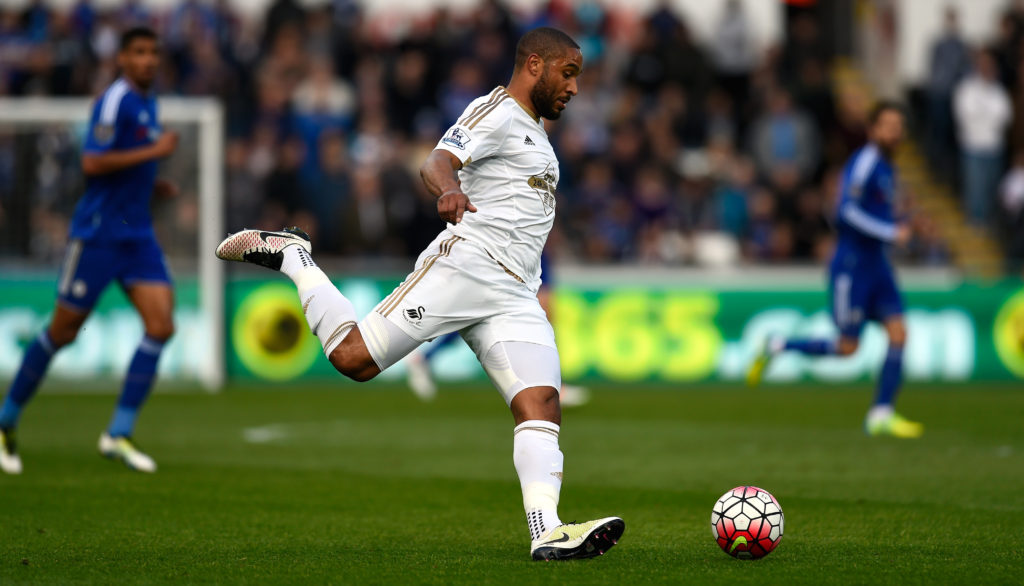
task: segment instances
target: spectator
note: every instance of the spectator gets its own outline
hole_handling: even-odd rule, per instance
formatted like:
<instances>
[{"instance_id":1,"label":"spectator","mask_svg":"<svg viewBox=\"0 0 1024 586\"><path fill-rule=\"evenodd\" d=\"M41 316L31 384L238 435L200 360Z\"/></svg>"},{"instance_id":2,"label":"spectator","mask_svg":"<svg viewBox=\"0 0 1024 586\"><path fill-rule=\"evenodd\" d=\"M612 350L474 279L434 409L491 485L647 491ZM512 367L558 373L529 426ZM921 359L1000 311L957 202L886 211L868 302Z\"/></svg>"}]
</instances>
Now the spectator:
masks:
<instances>
[{"instance_id":1,"label":"spectator","mask_svg":"<svg viewBox=\"0 0 1024 586\"><path fill-rule=\"evenodd\" d=\"M714 194L714 201L717 225L720 230L730 234L739 241L747 234L749 220L748 203L756 186L756 172L753 162L746 158L738 158L728 171L729 175L726 181L718 186Z\"/></svg>"},{"instance_id":2,"label":"spectator","mask_svg":"<svg viewBox=\"0 0 1024 586\"><path fill-rule=\"evenodd\" d=\"M948 180L953 179L949 174L956 150L956 139L953 131L952 98L954 90L963 77L968 72L970 64L970 56L966 45L960 37L958 11L950 6L945 13L945 28L943 34L932 46L928 80L926 89L927 101L927 118L926 155L933 171Z\"/></svg>"},{"instance_id":3,"label":"spectator","mask_svg":"<svg viewBox=\"0 0 1024 586\"><path fill-rule=\"evenodd\" d=\"M1018 151L1014 158L1014 164L1003 180L1000 189L1000 200L1004 219L1002 229L1007 238L1007 250L1008 270L1013 271L1020 270L1024 265L1024 151Z\"/></svg>"},{"instance_id":4,"label":"spectator","mask_svg":"<svg viewBox=\"0 0 1024 586\"><path fill-rule=\"evenodd\" d=\"M756 64L756 56L752 31L741 0L728 0L712 40L711 50L717 74L717 83L731 100L734 116L738 118L742 115L741 107L748 99L751 74Z\"/></svg>"},{"instance_id":5,"label":"spectator","mask_svg":"<svg viewBox=\"0 0 1024 586\"><path fill-rule=\"evenodd\" d=\"M800 110L795 109L790 94L783 89L775 89L770 96L768 110L754 123L751 140L752 152L760 174L767 179L770 185L778 191L789 193L810 180L819 162L819 135L809 117Z\"/></svg>"},{"instance_id":6,"label":"spectator","mask_svg":"<svg viewBox=\"0 0 1024 586\"><path fill-rule=\"evenodd\" d=\"M437 214L414 169L470 101L508 79L508 53L524 26L546 24L568 30L583 46L587 66L571 109L547 131L562 160L554 235L566 244L558 255L588 262L696 262L703 244L718 238L750 259L794 260L820 256L828 244L821 213L831 186L815 179L822 164L841 159L863 142L865 102L832 92L827 47L816 21L797 14L784 46L755 52L752 21L743 0L728 0L711 40L700 43L671 1L660 0L653 12L634 27L627 8L555 1L533 15L508 10L500 0L477 2L467 11L442 9L418 19L362 13L356 0L309 3L301 0L267 0L268 8L254 17L235 0L185 0L175 3L129 0L96 2L80 0L63 13L42 2L0 9L0 92L92 95L115 75L116 36L127 21L149 24L163 31L167 55L160 93L220 96L227 116L226 208L230 225L304 225L323 250L378 259L413 254L436 232ZM32 141L0 135L0 208L0 246L45 258L64 243L23 237L32 217L40 221L39 233L64 235L59 223L80 179L73 163L37 152L52 139ZM197 209L188 192L168 206L166 231L193 224ZM911 252L918 258L939 259L930 243ZM921 222L922 241L939 235ZM193 167L177 169L178 176L195 177ZM17 163L22 160L39 160L38 169ZM32 168L20 177L10 169Z\"/></svg>"},{"instance_id":7,"label":"spectator","mask_svg":"<svg viewBox=\"0 0 1024 586\"><path fill-rule=\"evenodd\" d=\"M1009 94L999 83L997 65L993 55L987 51L978 51L975 61L975 71L957 85L954 96L954 109L962 151L963 190L968 218L975 226L986 226L990 220L991 203L996 197L998 183L1003 164L1005 133L1011 121L1012 112Z\"/></svg>"}]
</instances>

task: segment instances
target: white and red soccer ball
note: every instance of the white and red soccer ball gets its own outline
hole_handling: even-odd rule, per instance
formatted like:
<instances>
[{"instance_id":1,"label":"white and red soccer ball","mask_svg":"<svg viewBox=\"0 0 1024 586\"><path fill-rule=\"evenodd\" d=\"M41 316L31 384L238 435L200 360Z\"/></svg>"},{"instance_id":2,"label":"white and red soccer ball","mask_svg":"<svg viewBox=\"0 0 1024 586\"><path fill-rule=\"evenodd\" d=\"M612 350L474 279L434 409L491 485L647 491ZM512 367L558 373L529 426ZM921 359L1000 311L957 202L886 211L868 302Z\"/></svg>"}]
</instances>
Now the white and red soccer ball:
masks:
<instances>
[{"instance_id":1,"label":"white and red soccer ball","mask_svg":"<svg viewBox=\"0 0 1024 586\"><path fill-rule=\"evenodd\" d=\"M755 559L762 558L775 549L781 540L784 528L784 517L781 507L775 497L763 489L752 486L739 486L725 493L715 504L711 517L711 526L713 535L721 549L730 555L743 559Z\"/></svg>"}]
</instances>

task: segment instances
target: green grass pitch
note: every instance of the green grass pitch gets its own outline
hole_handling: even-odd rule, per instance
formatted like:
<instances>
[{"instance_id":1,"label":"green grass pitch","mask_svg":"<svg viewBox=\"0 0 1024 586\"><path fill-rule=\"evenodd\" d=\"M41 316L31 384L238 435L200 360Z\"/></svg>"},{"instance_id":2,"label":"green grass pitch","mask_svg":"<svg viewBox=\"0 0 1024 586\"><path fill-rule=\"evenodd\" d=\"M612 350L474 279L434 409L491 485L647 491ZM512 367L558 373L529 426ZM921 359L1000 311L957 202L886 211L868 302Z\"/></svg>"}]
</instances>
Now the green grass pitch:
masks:
<instances>
[{"instance_id":1,"label":"green grass pitch","mask_svg":"<svg viewBox=\"0 0 1024 586\"><path fill-rule=\"evenodd\" d=\"M629 387L597 386L592 404L565 414L561 443L567 459L560 511L564 520L619 514L628 522L622 542L602 558L572 563L530 562L520 491L511 460L511 419L498 394L481 386L450 389L426 406L396 386L339 384L314 388L232 389L222 395L166 394L156 395L141 418L137 440L161 465L156 476L138 475L98 457L94 445L114 403L113 396L42 394L27 412L19 435L26 472L20 477L0 476L0 584L148 583L495 584L735 583L764 584L1021 584L1024 566L1024 390L1018 386L907 387L901 410L927 424L926 437L917 441L866 438L859 427L871 391L867 386L770 388L754 391L731 386ZM724 491L742 483L762 486L779 498L786 516L786 532L778 549L762 561L741 561L726 556L713 542L708 521L713 504Z\"/></svg>"}]
</instances>

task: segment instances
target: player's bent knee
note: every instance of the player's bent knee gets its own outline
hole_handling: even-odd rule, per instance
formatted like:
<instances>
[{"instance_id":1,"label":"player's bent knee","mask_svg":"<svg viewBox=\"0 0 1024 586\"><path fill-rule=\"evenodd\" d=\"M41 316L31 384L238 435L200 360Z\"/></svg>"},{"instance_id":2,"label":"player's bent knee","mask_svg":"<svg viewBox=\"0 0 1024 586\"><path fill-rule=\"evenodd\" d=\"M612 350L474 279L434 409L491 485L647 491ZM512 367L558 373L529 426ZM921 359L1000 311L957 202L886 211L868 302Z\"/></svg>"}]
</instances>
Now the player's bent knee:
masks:
<instances>
[{"instance_id":1,"label":"player's bent knee","mask_svg":"<svg viewBox=\"0 0 1024 586\"><path fill-rule=\"evenodd\" d=\"M59 331L49 330L49 336L55 349L58 349L73 343L77 336L77 330L71 331Z\"/></svg>"},{"instance_id":2,"label":"player's bent knee","mask_svg":"<svg viewBox=\"0 0 1024 586\"><path fill-rule=\"evenodd\" d=\"M509 404L517 424L530 420L538 420L549 421L560 425L561 419L561 410L558 391L554 387L544 386L525 388L516 395Z\"/></svg>"},{"instance_id":3,"label":"player's bent knee","mask_svg":"<svg viewBox=\"0 0 1024 586\"><path fill-rule=\"evenodd\" d=\"M160 323L148 325L146 328L146 336L154 340L165 341L169 340L175 332L175 328L172 321L169 321Z\"/></svg>"},{"instance_id":4,"label":"player's bent knee","mask_svg":"<svg viewBox=\"0 0 1024 586\"><path fill-rule=\"evenodd\" d=\"M356 382L366 382L376 377L380 370L368 354L361 356L342 345L340 345L333 351L329 357L330 362L338 372Z\"/></svg>"},{"instance_id":5,"label":"player's bent knee","mask_svg":"<svg viewBox=\"0 0 1024 586\"><path fill-rule=\"evenodd\" d=\"M841 339L836 347L837 353L841 356L849 356L853 354L858 350L859 342L855 339Z\"/></svg>"},{"instance_id":6,"label":"player's bent knee","mask_svg":"<svg viewBox=\"0 0 1024 586\"><path fill-rule=\"evenodd\" d=\"M890 344L896 346L901 346L905 345L907 336L905 327L902 322L894 322L887 325L887 332Z\"/></svg>"},{"instance_id":7,"label":"player's bent knee","mask_svg":"<svg viewBox=\"0 0 1024 586\"><path fill-rule=\"evenodd\" d=\"M55 327L52 325L48 329L48 335L55 349L58 349L73 343L77 337L79 328L70 326L64 327Z\"/></svg>"}]
</instances>

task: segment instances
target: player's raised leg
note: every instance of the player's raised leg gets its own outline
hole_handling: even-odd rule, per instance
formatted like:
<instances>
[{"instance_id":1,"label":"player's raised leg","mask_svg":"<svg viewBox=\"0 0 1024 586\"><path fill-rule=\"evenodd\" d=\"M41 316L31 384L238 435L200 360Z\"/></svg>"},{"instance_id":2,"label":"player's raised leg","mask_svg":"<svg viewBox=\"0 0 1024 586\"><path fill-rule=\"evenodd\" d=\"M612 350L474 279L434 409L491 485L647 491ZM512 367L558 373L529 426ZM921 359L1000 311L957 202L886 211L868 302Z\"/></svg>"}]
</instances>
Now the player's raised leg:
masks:
<instances>
[{"instance_id":1,"label":"player's raised leg","mask_svg":"<svg viewBox=\"0 0 1024 586\"><path fill-rule=\"evenodd\" d=\"M749 368L747 374L747 383L751 386L757 386L762 380L767 369L775 357L786 351L793 351L809 356L815 356L844 355L843 348L835 340L824 338L788 338L781 336L771 336L765 340L759 353ZM856 349L856 337L852 340Z\"/></svg>"},{"instance_id":2,"label":"player's raised leg","mask_svg":"<svg viewBox=\"0 0 1024 586\"><path fill-rule=\"evenodd\" d=\"M587 558L601 555L615 544L624 532L625 524L619 517L608 517L581 523L563 523L558 516L558 505L563 473L563 455L559 446L561 415L558 390L561 385L558 353L554 347L524 342L498 342L489 349L481 362L487 374L509 403L515 423L513 442L513 460L520 480L525 511L531 538L531 556L536 560L558 560Z\"/></svg>"},{"instance_id":3,"label":"player's raised leg","mask_svg":"<svg viewBox=\"0 0 1024 586\"><path fill-rule=\"evenodd\" d=\"M871 436L886 435L903 438L916 438L921 436L924 430L922 424L908 420L893 410L902 382L902 374L903 354L906 337L906 330L902 315L892 315L883 322L889 338L889 344L878 381L874 401L865 421L865 429Z\"/></svg>"},{"instance_id":4,"label":"player's raised leg","mask_svg":"<svg viewBox=\"0 0 1024 586\"><path fill-rule=\"evenodd\" d=\"M50 325L36 337L26 350L18 370L10 386L0 411L0 469L9 474L21 474L22 464L17 448L15 433L23 408L35 394L47 370L52 358L57 351L73 341L90 312L76 310L57 303Z\"/></svg>"},{"instance_id":5,"label":"player's raised leg","mask_svg":"<svg viewBox=\"0 0 1024 586\"><path fill-rule=\"evenodd\" d=\"M104 456L121 462L132 469L143 472L155 473L157 466L153 459L138 448L132 439L134 428L140 409L150 394L156 374L159 358L166 343L174 333L173 316L173 290L168 282L140 282L126 288L127 295L143 321L144 335L129 365L118 402L108 427L99 439L99 451Z\"/></svg>"},{"instance_id":6,"label":"player's raised leg","mask_svg":"<svg viewBox=\"0 0 1024 586\"><path fill-rule=\"evenodd\" d=\"M791 351L813 357L836 356L849 356L856 352L867 313L867 304L872 296L868 280L858 279L849 271L832 266L829 271L830 305L833 320L839 332L839 339L825 338L788 338L780 335L770 336L765 340L761 350L749 368L747 374L747 385L754 386L759 384L774 358L784 352Z\"/></svg>"},{"instance_id":7,"label":"player's raised leg","mask_svg":"<svg viewBox=\"0 0 1024 586\"><path fill-rule=\"evenodd\" d=\"M370 380L419 344L389 324L384 324L371 313L364 325L379 351L377 360L371 355L357 322L354 306L333 284L312 259L310 238L300 229L292 227L279 231L244 230L228 236L218 247L216 254L220 259L251 263L282 272L295 283L309 328L319 339L326 355L332 364L342 374L358 382Z\"/></svg>"}]
</instances>

